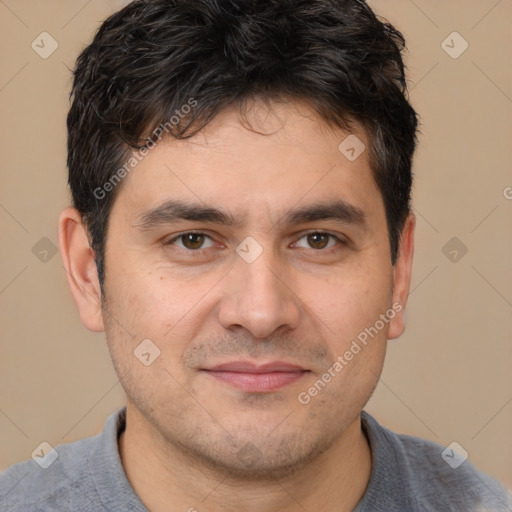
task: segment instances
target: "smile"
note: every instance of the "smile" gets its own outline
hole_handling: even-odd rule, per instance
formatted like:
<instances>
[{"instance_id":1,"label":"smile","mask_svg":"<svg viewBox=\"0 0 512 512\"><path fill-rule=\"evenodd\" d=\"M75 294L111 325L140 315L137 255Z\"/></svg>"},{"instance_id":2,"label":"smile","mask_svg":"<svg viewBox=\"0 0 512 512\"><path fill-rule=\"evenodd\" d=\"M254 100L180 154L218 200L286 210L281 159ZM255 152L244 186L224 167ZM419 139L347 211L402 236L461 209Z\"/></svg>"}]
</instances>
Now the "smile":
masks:
<instances>
[{"instance_id":1,"label":"smile","mask_svg":"<svg viewBox=\"0 0 512 512\"><path fill-rule=\"evenodd\" d=\"M243 391L250 393L267 393L275 391L293 383L302 378L309 371L299 366L281 362L275 362L262 365L256 365L252 363L239 361L235 362L227 363L203 370L207 374L216 379Z\"/></svg>"}]
</instances>

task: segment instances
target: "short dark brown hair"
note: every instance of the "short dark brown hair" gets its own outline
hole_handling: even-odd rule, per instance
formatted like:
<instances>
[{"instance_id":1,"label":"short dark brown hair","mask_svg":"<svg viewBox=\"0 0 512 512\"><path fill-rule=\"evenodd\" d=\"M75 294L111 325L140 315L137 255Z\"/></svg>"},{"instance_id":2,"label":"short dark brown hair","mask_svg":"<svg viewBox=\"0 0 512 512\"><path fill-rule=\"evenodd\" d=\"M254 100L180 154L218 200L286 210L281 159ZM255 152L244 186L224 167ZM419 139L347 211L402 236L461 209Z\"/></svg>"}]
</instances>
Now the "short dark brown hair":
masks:
<instances>
[{"instance_id":1,"label":"short dark brown hair","mask_svg":"<svg viewBox=\"0 0 512 512\"><path fill-rule=\"evenodd\" d=\"M364 0L137 0L108 18L77 60L72 90L72 104L67 118L69 183L74 204L87 226L101 284L104 277L104 254L110 210L122 184L120 179L130 169L125 165L135 149L142 149L162 136L164 126L167 136L186 138L195 134L227 106L258 96L268 99L305 100L329 124L350 131L356 122L363 126L370 140L369 157L375 181L382 195L387 218L392 264L396 262L402 228L410 208L412 158L417 141L417 115L406 97L406 83L402 53L406 45L402 34L387 22L378 19ZM193 108L184 109L192 100Z\"/></svg>"}]
</instances>

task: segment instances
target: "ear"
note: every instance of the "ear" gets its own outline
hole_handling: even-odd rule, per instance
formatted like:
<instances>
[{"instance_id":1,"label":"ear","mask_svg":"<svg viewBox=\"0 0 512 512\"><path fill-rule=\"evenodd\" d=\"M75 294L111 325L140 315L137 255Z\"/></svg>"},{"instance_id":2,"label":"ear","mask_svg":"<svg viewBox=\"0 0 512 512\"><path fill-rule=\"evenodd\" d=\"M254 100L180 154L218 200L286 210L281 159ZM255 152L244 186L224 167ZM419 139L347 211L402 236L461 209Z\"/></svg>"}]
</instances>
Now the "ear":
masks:
<instances>
[{"instance_id":1,"label":"ear","mask_svg":"<svg viewBox=\"0 0 512 512\"><path fill-rule=\"evenodd\" d=\"M413 258L414 248L414 235L416 220L414 213L410 212L406 220L402 231L399 248L398 257L395 263L393 275L393 291L392 304L397 306L392 308L396 311L395 317L390 321L390 325L388 333L388 339L395 339L402 335L405 329L405 309L410 288Z\"/></svg>"},{"instance_id":2,"label":"ear","mask_svg":"<svg viewBox=\"0 0 512 512\"><path fill-rule=\"evenodd\" d=\"M104 331L104 327L101 306L101 291L93 252L89 243L87 226L83 223L80 213L70 205L61 212L58 223L59 229L59 246L61 256L73 298L78 308L81 320L85 327L92 331L99 332Z\"/></svg>"}]
</instances>

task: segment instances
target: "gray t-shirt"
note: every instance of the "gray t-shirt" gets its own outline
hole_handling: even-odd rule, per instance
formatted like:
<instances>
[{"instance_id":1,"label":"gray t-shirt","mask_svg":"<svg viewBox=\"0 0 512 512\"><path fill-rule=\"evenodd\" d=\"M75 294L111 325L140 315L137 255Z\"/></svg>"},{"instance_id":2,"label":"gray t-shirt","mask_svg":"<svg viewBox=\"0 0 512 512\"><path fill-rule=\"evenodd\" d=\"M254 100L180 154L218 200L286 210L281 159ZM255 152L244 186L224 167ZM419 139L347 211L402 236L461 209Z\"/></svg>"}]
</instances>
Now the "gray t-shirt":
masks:
<instances>
[{"instance_id":1,"label":"gray t-shirt","mask_svg":"<svg viewBox=\"0 0 512 512\"><path fill-rule=\"evenodd\" d=\"M479 472L466 460L455 469L442 457L443 447L415 437L398 435L379 425L373 417L363 411L361 415L363 429L369 440L372 452L372 472L366 492L354 512L424 512L433 511L452 512L512 512L512 504L504 488L490 477ZM102 434L55 448L55 452L41 451L41 457L14 465L0 475L0 512L147 512L128 481L120 459L117 440L125 425L125 407L109 416Z\"/></svg>"}]
</instances>

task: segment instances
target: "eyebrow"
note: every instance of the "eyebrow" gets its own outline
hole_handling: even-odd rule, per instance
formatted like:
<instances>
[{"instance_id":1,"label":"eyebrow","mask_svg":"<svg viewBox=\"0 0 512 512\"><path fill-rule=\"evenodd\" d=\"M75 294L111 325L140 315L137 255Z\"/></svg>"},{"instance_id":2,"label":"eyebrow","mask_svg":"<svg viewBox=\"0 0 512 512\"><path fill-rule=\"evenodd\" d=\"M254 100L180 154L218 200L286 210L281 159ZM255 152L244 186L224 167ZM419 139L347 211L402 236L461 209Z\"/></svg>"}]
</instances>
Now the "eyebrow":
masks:
<instances>
[{"instance_id":1,"label":"eyebrow","mask_svg":"<svg viewBox=\"0 0 512 512\"><path fill-rule=\"evenodd\" d=\"M232 227L238 227L243 224L245 217L238 219L228 212L213 206L199 203L189 203L178 200L168 200L162 204L140 215L133 226L139 230L146 231L162 225L172 224L181 221L195 221L212 223ZM363 210L341 199L304 206L287 211L277 223L292 225L323 220L332 220L347 224L366 226L366 216Z\"/></svg>"},{"instance_id":2,"label":"eyebrow","mask_svg":"<svg viewBox=\"0 0 512 512\"><path fill-rule=\"evenodd\" d=\"M351 224L363 226L366 224L366 216L364 212L361 208L352 205L344 200L339 199L331 202L324 202L317 204L305 206L288 211L280 222L291 225L296 224L311 222L322 220L331 220L340 221L345 224Z\"/></svg>"}]
</instances>

